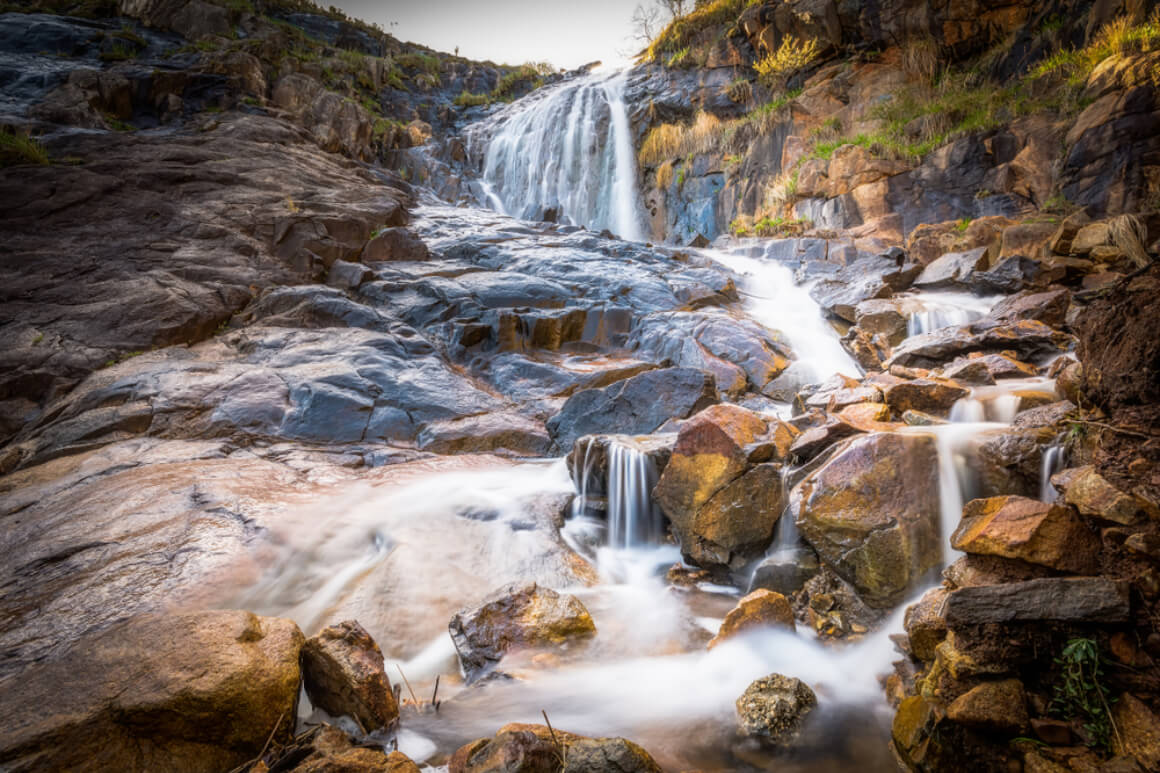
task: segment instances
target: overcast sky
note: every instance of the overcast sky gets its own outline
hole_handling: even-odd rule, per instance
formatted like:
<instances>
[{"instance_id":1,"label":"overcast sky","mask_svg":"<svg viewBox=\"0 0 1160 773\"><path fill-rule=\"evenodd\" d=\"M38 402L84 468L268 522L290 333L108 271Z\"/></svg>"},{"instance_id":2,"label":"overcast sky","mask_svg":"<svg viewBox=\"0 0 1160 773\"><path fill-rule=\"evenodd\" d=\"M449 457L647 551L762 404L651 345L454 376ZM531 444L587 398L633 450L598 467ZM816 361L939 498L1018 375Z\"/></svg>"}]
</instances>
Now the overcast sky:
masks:
<instances>
[{"instance_id":1,"label":"overcast sky","mask_svg":"<svg viewBox=\"0 0 1160 773\"><path fill-rule=\"evenodd\" d=\"M571 69L595 60L612 65L624 59L623 54L641 47L629 41L634 0L321 0L323 5L335 4L354 17L379 24L398 39L422 44L441 51L453 52L457 46L462 57L513 65L531 61L548 61L557 66Z\"/></svg>"}]
</instances>

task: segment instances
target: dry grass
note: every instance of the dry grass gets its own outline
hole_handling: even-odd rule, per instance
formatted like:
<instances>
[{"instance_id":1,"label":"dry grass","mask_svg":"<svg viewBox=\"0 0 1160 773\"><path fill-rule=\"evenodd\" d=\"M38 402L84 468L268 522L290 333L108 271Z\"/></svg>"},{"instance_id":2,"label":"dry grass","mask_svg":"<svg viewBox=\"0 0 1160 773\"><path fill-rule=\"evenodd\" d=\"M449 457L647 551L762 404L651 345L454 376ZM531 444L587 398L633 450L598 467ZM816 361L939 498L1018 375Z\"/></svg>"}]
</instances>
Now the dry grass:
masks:
<instances>
[{"instance_id":1,"label":"dry grass","mask_svg":"<svg viewBox=\"0 0 1160 773\"><path fill-rule=\"evenodd\" d=\"M14 166L27 164L46 165L50 163L50 159L43 145L34 138L26 134L4 128L0 130L0 167Z\"/></svg>"},{"instance_id":2,"label":"dry grass","mask_svg":"<svg viewBox=\"0 0 1160 773\"><path fill-rule=\"evenodd\" d=\"M930 85L935 83L940 72L939 56L937 45L931 40L919 40L908 43L902 50L902 69L910 80Z\"/></svg>"},{"instance_id":3,"label":"dry grass","mask_svg":"<svg viewBox=\"0 0 1160 773\"><path fill-rule=\"evenodd\" d=\"M706 153L715 149L722 136L722 121L711 114L702 111L698 113L693 122L688 125L672 124L662 124L653 128L646 137L639 152L639 160L642 165L651 166L668 160Z\"/></svg>"},{"instance_id":4,"label":"dry grass","mask_svg":"<svg viewBox=\"0 0 1160 773\"><path fill-rule=\"evenodd\" d=\"M649 61L663 61L663 55L675 53L689 46L700 33L712 27L734 23L744 9L759 0L709 0L701 4L692 12L672 20L649 47L646 56Z\"/></svg>"},{"instance_id":5,"label":"dry grass","mask_svg":"<svg viewBox=\"0 0 1160 773\"><path fill-rule=\"evenodd\" d=\"M668 160L659 165L656 171L656 188L663 191L669 188L674 178L674 169L672 160Z\"/></svg>"},{"instance_id":6,"label":"dry grass","mask_svg":"<svg viewBox=\"0 0 1160 773\"><path fill-rule=\"evenodd\" d=\"M1031 72L1034 78L1056 77L1063 76L1072 86L1082 86L1094 69L1103 61L1111 56L1144 53L1160 50L1160 7L1143 23L1133 26L1126 17L1120 17L1103 26L1090 45L1078 50L1063 50L1044 60Z\"/></svg>"}]
</instances>

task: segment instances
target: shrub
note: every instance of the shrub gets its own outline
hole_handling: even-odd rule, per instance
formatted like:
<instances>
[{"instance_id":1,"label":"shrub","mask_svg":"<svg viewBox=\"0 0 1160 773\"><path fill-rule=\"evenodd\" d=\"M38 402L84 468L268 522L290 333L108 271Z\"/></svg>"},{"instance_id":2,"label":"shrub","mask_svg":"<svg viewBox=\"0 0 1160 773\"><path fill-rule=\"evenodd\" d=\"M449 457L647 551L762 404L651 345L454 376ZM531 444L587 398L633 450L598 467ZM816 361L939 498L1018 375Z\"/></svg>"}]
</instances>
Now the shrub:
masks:
<instances>
[{"instance_id":1,"label":"shrub","mask_svg":"<svg viewBox=\"0 0 1160 773\"><path fill-rule=\"evenodd\" d=\"M640 164L651 165L667 160L690 155L699 155L713 150L722 136L722 122L716 116L703 111L699 113L688 127L677 124L662 124L652 129L643 141L639 155Z\"/></svg>"},{"instance_id":2,"label":"shrub","mask_svg":"<svg viewBox=\"0 0 1160 773\"><path fill-rule=\"evenodd\" d=\"M1061 670L1060 681L1056 684L1050 708L1059 718L1083 720L1089 737L1089 745L1104 751L1110 751L1112 747L1112 736L1119 733L1113 721L1102 665L1103 661L1096 640L1091 638L1075 638L1068 641L1055 663Z\"/></svg>"},{"instance_id":3,"label":"shrub","mask_svg":"<svg viewBox=\"0 0 1160 773\"><path fill-rule=\"evenodd\" d=\"M815 40L804 41L792 35L788 35L783 38L779 48L756 63L754 67L763 83L774 86L788 78L792 74L805 68L815 60L820 53L820 48Z\"/></svg>"},{"instance_id":4,"label":"shrub","mask_svg":"<svg viewBox=\"0 0 1160 773\"><path fill-rule=\"evenodd\" d=\"M745 8L758 0L709 0L701 3L689 14L673 19L650 45L646 55L648 60L655 62L661 61L662 55L676 52L690 45L701 32L712 27L733 23Z\"/></svg>"}]
</instances>

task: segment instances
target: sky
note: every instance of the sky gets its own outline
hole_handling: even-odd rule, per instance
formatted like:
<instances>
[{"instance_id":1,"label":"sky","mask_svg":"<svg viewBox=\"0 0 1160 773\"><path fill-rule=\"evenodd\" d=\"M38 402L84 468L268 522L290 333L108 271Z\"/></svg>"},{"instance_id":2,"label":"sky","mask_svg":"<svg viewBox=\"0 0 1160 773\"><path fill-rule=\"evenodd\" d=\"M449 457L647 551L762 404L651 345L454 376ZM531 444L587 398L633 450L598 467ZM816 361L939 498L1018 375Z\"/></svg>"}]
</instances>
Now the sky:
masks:
<instances>
[{"instance_id":1,"label":"sky","mask_svg":"<svg viewBox=\"0 0 1160 773\"><path fill-rule=\"evenodd\" d=\"M633 0L319 0L324 5L336 5L353 17L376 23L397 38L449 53L458 47L460 56L504 64L547 61L558 67L571 69L598 59L611 66L625 61L642 46L631 41Z\"/></svg>"}]
</instances>

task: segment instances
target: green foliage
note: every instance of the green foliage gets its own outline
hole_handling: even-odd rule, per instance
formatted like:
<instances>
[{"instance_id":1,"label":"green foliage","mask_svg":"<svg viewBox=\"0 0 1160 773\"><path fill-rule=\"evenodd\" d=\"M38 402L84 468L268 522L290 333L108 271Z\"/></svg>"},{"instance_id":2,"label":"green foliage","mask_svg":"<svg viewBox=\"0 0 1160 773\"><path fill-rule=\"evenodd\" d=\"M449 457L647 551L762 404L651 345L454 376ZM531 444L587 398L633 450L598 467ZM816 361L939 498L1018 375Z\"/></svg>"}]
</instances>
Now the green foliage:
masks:
<instances>
[{"instance_id":1,"label":"green foliage","mask_svg":"<svg viewBox=\"0 0 1160 773\"><path fill-rule=\"evenodd\" d=\"M127 43L118 41L113 43L111 49L100 53L99 58L103 61L109 62L114 61L121 61L134 59L138 56L138 51L136 47Z\"/></svg>"},{"instance_id":2,"label":"green foliage","mask_svg":"<svg viewBox=\"0 0 1160 773\"><path fill-rule=\"evenodd\" d=\"M1061 668L1060 680L1055 686L1053 699L1049 708L1055 715L1066 720L1081 719L1089 737L1089 746L1105 752L1111 751L1113 734L1118 735L1111 712L1104 672L1102 667L1104 660L1100 654L1097 641L1092 638L1073 638L1067 642L1060 656L1053 661Z\"/></svg>"},{"instance_id":3,"label":"green foliage","mask_svg":"<svg viewBox=\"0 0 1160 773\"><path fill-rule=\"evenodd\" d=\"M421 52L412 52L400 55L396 59L397 64L407 70L421 71L436 75L440 74L441 64L439 57L434 55L425 54Z\"/></svg>"},{"instance_id":4,"label":"green foliage","mask_svg":"<svg viewBox=\"0 0 1160 773\"><path fill-rule=\"evenodd\" d=\"M972 218L961 218L956 224L955 229L960 233L965 233L968 229L972 221Z\"/></svg>"},{"instance_id":5,"label":"green foliage","mask_svg":"<svg viewBox=\"0 0 1160 773\"><path fill-rule=\"evenodd\" d=\"M464 90L454 100L455 105L461 107L471 107L489 104L491 100L489 94L475 94Z\"/></svg>"},{"instance_id":6,"label":"green foliage","mask_svg":"<svg viewBox=\"0 0 1160 773\"><path fill-rule=\"evenodd\" d=\"M50 163L50 159L44 147L39 141L27 134L7 129L0 129L0 167L5 167L26 164L46 165Z\"/></svg>"},{"instance_id":7,"label":"green foliage","mask_svg":"<svg viewBox=\"0 0 1160 773\"><path fill-rule=\"evenodd\" d=\"M135 127L130 124L119 119L111 113L104 113L103 118L110 129L117 132L128 132L135 131ZM219 113L222 109L218 108Z\"/></svg>"},{"instance_id":8,"label":"green foliage","mask_svg":"<svg viewBox=\"0 0 1160 773\"><path fill-rule=\"evenodd\" d=\"M1094 69L1104 60L1111 56L1150 52L1160 49L1160 8L1157 8L1145 22L1137 25L1130 24L1127 17L1120 17L1104 25L1089 45L1079 50L1062 50L1039 63L1031 73L1032 78L1064 77L1070 85L1077 87L1082 86Z\"/></svg>"}]
</instances>

